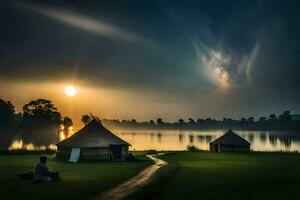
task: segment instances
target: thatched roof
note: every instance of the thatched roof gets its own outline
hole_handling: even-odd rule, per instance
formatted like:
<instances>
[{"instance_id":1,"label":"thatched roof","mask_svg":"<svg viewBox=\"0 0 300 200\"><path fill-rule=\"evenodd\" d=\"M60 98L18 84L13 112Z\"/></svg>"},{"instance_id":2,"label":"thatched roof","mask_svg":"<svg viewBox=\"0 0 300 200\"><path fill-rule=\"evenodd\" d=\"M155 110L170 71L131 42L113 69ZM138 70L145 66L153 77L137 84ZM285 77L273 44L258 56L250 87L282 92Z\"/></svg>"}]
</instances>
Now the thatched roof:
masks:
<instances>
[{"instance_id":1,"label":"thatched roof","mask_svg":"<svg viewBox=\"0 0 300 200\"><path fill-rule=\"evenodd\" d=\"M108 147L111 145L122 145L131 146L131 145L117 136L115 135L103 126L100 121L98 121L94 119L83 128L70 137L56 144L57 146L62 147L70 147L87 148Z\"/></svg>"},{"instance_id":2,"label":"thatched roof","mask_svg":"<svg viewBox=\"0 0 300 200\"><path fill-rule=\"evenodd\" d=\"M239 146L252 145L249 142L240 136L236 134L231 130L230 129L227 133L222 136L218 138L214 141L209 144L214 145L219 144L228 145L235 145Z\"/></svg>"}]
</instances>

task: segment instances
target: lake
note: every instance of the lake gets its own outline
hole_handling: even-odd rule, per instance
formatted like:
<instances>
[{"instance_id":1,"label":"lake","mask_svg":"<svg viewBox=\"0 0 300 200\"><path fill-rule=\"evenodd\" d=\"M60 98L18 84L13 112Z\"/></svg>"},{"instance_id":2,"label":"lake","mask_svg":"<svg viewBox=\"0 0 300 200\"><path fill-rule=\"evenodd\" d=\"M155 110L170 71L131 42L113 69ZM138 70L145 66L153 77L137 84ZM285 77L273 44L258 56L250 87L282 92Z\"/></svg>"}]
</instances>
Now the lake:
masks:
<instances>
[{"instance_id":1,"label":"lake","mask_svg":"<svg viewBox=\"0 0 300 200\"><path fill-rule=\"evenodd\" d=\"M128 142L132 145L131 150L147 150L151 149L158 150L185 150L188 145L192 144L203 150L208 150L210 142L223 135L226 132L222 130L211 131L195 130L149 130L115 130L114 132L120 137ZM251 143L251 149L255 151L296 151L300 152L300 131L297 132L293 131L233 131L247 140Z\"/></svg>"},{"instance_id":2,"label":"lake","mask_svg":"<svg viewBox=\"0 0 300 200\"><path fill-rule=\"evenodd\" d=\"M223 135L226 132L222 130L209 131L197 130L113 130L114 133L131 144L130 150L148 150L152 149L157 150L185 150L188 145L192 144L203 150L208 150L210 142ZM300 131L233 131L243 137L251 143L251 149L255 151L286 151L284 152L296 151L300 152ZM7 140L4 146L3 142L4 140L0 138L1 146L7 148L15 148L35 149L39 148L42 149L46 147L55 148L55 143L67 137L61 132L57 136L53 135L49 135L45 137L40 135L28 137L15 136ZM72 136L72 132L68 134Z\"/></svg>"}]
</instances>

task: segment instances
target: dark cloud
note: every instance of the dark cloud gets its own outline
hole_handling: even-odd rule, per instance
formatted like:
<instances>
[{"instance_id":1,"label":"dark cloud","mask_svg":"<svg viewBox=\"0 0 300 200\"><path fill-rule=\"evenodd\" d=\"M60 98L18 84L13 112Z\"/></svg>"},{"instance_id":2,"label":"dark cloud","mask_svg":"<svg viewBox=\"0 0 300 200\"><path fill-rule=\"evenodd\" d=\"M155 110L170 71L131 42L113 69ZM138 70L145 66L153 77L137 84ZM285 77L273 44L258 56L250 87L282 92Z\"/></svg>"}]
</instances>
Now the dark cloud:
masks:
<instances>
[{"instance_id":1,"label":"dark cloud","mask_svg":"<svg viewBox=\"0 0 300 200\"><path fill-rule=\"evenodd\" d=\"M271 110L292 109L300 113L300 86L299 55L299 5L298 1L164 1L71 1L3 1L1 8L0 21L2 29L0 35L0 79L10 81L26 80L36 82L50 80L75 79L94 85L119 88L157 95L164 91L164 100L175 100L190 107L191 112L201 113L219 111L220 115L227 113L238 116L243 111L257 114ZM209 105L204 112L200 103Z\"/></svg>"}]
</instances>

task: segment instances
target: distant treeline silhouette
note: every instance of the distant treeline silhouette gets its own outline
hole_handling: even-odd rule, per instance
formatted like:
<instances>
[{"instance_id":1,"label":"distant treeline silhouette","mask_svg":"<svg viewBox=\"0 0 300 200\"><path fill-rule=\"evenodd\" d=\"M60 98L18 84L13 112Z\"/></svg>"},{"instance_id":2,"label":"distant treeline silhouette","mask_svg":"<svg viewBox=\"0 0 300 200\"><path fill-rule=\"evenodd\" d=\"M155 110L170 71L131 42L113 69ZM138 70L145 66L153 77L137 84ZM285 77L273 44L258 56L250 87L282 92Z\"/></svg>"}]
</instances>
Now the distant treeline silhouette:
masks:
<instances>
[{"instance_id":1,"label":"distant treeline silhouette","mask_svg":"<svg viewBox=\"0 0 300 200\"><path fill-rule=\"evenodd\" d=\"M151 120L147 122L139 122L135 119L129 120L119 120L115 119L111 120L107 119L103 119L102 122L105 126L109 127L122 128L155 129L209 129L213 130L218 129L228 129L251 130L300 130L300 119L293 119L290 111L284 111L283 113L277 116L276 114L270 114L268 118L266 117L261 117L257 120L253 117L237 119L225 118L221 120L214 119L210 118L202 119L200 118L196 120L190 117L186 122L184 119L180 119L176 122L164 122L161 117L156 120Z\"/></svg>"},{"instance_id":2,"label":"distant treeline silhouette","mask_svg":"<svg viewBox=\"0 0 300 200\"><path fill-rule=\"evenodd\" d=\"M134 119L130 120L106 119L101 120L104 125L110 128L120 128L127 129L125 128L140 129L231 129L254 130L300 130L300 119L294 119L290 111L284 111L283 113L277 116L276 114L272 114L267 117L261 117L257 120L252 117L246 118L242 118L238 120L229 118L225 118L221 120L211 119L213 118L197 119L197 120L190 118L186 121L184 119L180 119L176 122L166 122L161 118L144 122L139 122ZM60 113L50 100L42 99L38 99L25 104L21 113L16 113L13 105L11 102L0 99L0 137L5 137L14 135L17 133L23 133L29 136L40 135L46 133L42 135L48 135L45 140L55 136L62 124L65 132L73 125L72 119L66 116L62 117ZM99 119L91 114L87 114L82 116L81 121L86 125L92 118Z\"/></svg>"}]
</instances>

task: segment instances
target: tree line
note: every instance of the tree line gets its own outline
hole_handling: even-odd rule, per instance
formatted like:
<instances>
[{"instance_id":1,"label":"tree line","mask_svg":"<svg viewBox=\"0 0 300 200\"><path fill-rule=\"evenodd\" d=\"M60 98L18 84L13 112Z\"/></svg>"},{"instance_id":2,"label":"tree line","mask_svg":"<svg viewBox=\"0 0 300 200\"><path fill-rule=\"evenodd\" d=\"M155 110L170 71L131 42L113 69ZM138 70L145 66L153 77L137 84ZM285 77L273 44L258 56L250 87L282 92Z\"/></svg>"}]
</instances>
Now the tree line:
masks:
<instances>
[{"instance_id":1,"label":"tree line","mask_svg":"<svg viewBox=\"0 0 300 200\"><path fill-rule=\"evenodd\" d=\"M200 118L196 120L192 118L186 119L188 120L180 119L176 122L166 122L161 118L144 122L139 122L135 119L129 120L124 120L112 119L114 120L107 119L103 119L102 122L105 126L109 127L126 128L130 128L149 129L147 128L156 129L204 129L212 130L219 129L228 129L251 130L300 130L300 120L293 120L292 117L291 112L287 110L281 114L277 115L273 113L266 117L261 117L256 120L253 116L246 118L236 119L228 118L224 118L220 120L209 118Z\"/></svg>"},{"instance_id":2,"label":"tree line","mask_svg":"<svg viewBox=\"0 0 300 200\"><path fill-rule=\"evenodd\" d=\"M285 111L279 115L271 114L267 117L261 117L256 120L252 117L238 119L224 118L220 120L209 118L202 119L202 118L197 119L189 118L188 120L180 119L176 122L166 122L161 118L144 122L139 122L135 119L130 120L106 119L101 120L104 125L108 127L118 128L159 129L230 129L259 130L300 130L300 120L293 120L290 111ZM62 116L61 114L51 101L46 99L39 99L31 101L23 106L21 113L16 113L15 108L11 102L0 99L0 134L6 133L7 134L14 134L17 132L23 132L27 134L38 134L45 132L57 133L62 125L65 132L74 124L71 118L67 116ZM88 124L95 117L91 114L85 114L80 118L84 125Z\"/></svg>"}]
</instances>

